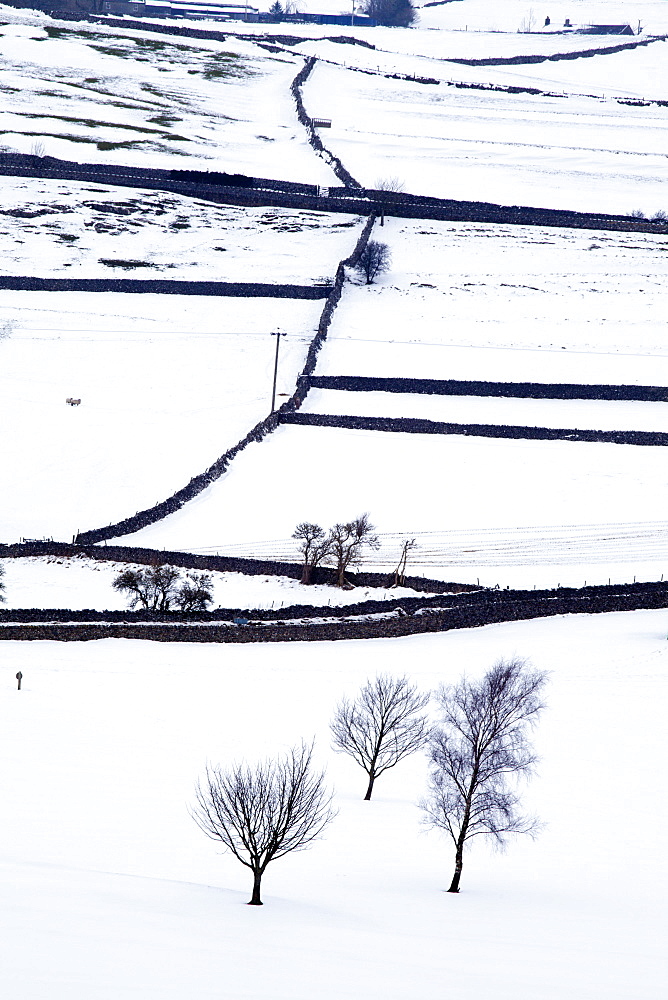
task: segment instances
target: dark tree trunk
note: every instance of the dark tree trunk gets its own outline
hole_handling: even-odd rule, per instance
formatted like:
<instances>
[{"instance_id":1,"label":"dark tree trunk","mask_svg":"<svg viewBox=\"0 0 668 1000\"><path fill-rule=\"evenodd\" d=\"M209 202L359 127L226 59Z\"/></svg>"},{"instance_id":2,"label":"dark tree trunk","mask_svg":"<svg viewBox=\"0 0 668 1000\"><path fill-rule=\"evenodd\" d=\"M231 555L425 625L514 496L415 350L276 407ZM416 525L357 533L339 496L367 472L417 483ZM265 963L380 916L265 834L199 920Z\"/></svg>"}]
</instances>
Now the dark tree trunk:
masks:
<instances>
[{"instance_id":1,"label":"dark tree trunk","mask_svg":"<svg viewBox=\"0 0 668 1000\"><path fill-rule=\"evenodd\" d=\"M302 569L302 573L300 583L304 585L309 585L311 582L312 566L305 562Z\"/></svg>"},{"instance_id":2,"label":"dark tree trunk","mask_svg":"<svg viewBox=\"0 0 668 1000\"><path fill-rule=\"evenodd\" d=\"M367 790L364 799L366 801L371 800L372 792L375 780L375 774L372 772L369 777L369 781Z\"/></svg>"},{"instance_id":3,"label":"dark tree trunk","mask_svg":"<svg viewBox=\"0 0 668 1000\"><path fill-rule=\"evenodd\" d=\"M456 852L455 869L451 883L448 892L454 893L458 893L463 865L463 843L458 843L456 847Z\"/></svg>"},{"instance_id":4,"label":"dark tree trunk","mask_svg":"<svg viewBox=\"0 0 668 1000\"><path fill-rule=\"evenodd\" d=\"M260 895L260 888L262 873L258 872L253 872L254 877L252 895L251 899L247 905L263 905Z\"/></svg>"}]
</instances>

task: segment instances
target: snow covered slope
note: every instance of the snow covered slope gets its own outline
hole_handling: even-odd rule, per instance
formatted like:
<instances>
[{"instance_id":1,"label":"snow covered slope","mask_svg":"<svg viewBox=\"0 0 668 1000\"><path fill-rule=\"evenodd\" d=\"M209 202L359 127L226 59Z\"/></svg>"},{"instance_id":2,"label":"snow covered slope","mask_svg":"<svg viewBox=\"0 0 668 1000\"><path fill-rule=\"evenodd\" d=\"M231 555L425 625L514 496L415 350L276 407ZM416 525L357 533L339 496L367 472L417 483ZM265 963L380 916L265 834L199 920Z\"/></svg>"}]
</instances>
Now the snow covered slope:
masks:
<instances>
[{"instance_id":1,"label":"snow covered slope","mask_svg":"<svg viewBox=\"0 0 668 1000\"><path fill-rule=\"evenodd\" d=\"M665 802L656 793L665 756L666 613L639 612L631 614L575 616L389 641L212 646L107 640L95 643L4 643L0 707L0 794L5 808L0 863L6 914L0 939L3 990L15 1000L165 1000L215 1000L402 1000L422 994L476 1000L492 994L502 1000L563 1000L565 994L595 1000L657 1000L665 973ZM412 757L379 780L371 803L362 802L364 772L329 749L328 721L340 696L353 694L376 668L408 676L423 689L482 673L498 656L523 655L550 673L547 712L536 733L538 775L521 795L547 825L538 840L515 842L503 856L480 844L467 854L460 896L445 893L454 860L446 839L422 828L416 802L425 790L424 759ZM188 814L195 781L206 763L264 756L314 734L340 813L320 843L269 866L264 882L264 908L245 907L250 888L247 871L203 836ZM633 828L619 819L621 794ZM17 670L23 673L23 691L15 691Z\"/></svg>"}]
</instances>

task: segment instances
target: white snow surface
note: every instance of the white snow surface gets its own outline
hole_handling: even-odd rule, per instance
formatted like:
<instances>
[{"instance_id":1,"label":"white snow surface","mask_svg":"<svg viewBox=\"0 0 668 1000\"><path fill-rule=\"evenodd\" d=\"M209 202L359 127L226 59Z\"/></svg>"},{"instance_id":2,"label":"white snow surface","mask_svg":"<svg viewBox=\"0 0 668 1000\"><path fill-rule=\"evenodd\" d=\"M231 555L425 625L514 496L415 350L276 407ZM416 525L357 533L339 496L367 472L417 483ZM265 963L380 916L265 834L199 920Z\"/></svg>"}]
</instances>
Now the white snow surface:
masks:
<instances>
[{"instance_id":1,"label":"white snow surface","mask_svg":"<svg viewBox=\"0 0 668 1000\"><path fill-rule=\"evenodd\" d=\"M382 417L404 417L442 422L604 430L668 431L668 402L621 402L578 400L549 400L462 396L446 396L376 391L348 391L311 389L300 412L325 414Z\"/></svg>"},{"instance_id":2,"label":"white snow surface","mask_svg":"<svg viewBox=\"0 0 668 1000\"><path fill-rule=\"evenodd\" d=\"M255 299L84 292L1 292L3 320L17 323L12 336L0 341L3 392L0 396L3 454L2 475L11 497L2 512L0 534L3 540L50 537L69 542L77 531L113 522L166 498L204 470L270 412L275 348L271 331L284 330L277 393L291 395L324 304L321 300ZM79 407L66 406L67 397L82 398Z\"/></svg>"},{"instance_id":3,"label":"white snow surface","mask_svg":"<svg viewBox=\"0 0 668 1000\"><path fill-rule=\"evenodd\" d=\"M323 160L315 157L297 120L288 86L302 63L289 55L273 56L251 44L231 38L225 43L195 39L169 40L150 32L137 32L88 23L57 22L31 23L0 24L0 142L11 151L36 152L74 161L120 163L149 167L209 169L326 184L335 179Z\"/></svg>"},{"instance_id":4,"label":"white snow surface","mask_svg":"<svg viewBox=\"0 0 668 1000\"><path fill-rule=\"evenodd\" d=\"M665 210L665 161L667 109L653 106L639 108L585 97L556 98L431 86L349 72L341 67L318 63L305 86L305 101L308 113L332 119L326 142L363 186L373 188L385 177L397 177L408 192L439 197L622 214L638 209ZM487 78L489 67L475 67L471 79ZM456 81L468 78L457 65L451 75ZM668 92L663 59L662 94ZM602 61L619 57L599 56Z\"/></svg>"},{"instance_id":5,"label":"white snow surface","mask_svg":"<svg viewBox=\"0 0 668 1000\"><path fill-rule=\"evenodd\" d=\"M388 244L392 257L390 270L371 285L347 285L319 358L317 374L451 378L479 380L668 385L668 358L665 347L665 316L668 300L664 277L668 236L566 229L387 219L384 227L376 226L372 238Z\"/></svg>"},{"instance_id":6,"label":"white snow surface","mask_svg":"<svg viewBox=\"0 0 668 1000\"><path fill-rule=\"evenodd\" d=\"M565 994L595 1000L656 1000L665 977L665 801L657 794L665 755L666 611L570 616L395 640L219 646L108 640L92 643L4 643L0 708L0 791L5 810L0 856L6 911L0 943L4 993L19 1000L125 1000L131 997L218 1000L400 1000L420 994L475 1000L493 994L501 1000L562 1000ZM378 780L371 803L362 802L366 776L351 760L330 751L328 725L335 704L378 670L407 675L423 690L484 672L498 656L527 656L536 667L550 671L547 711L534 736L540 760L534 780L521 790L525 806L547 824L536 841L518 840L502 855L479 843L467 852L460 895L447 894L454 853L446 838L423 827L416 803L425 790L426 764L420 755L410 758ZM187 812L205 764L263 758L313 735L339 815L311 850L272 863L263 880L264 908L246 906L251 886L247 871L200 832ZM619 819L620 792L635 829ZM13 675L24 674L20 693Z\"/></svg>"},{"instance_id":7,"label":"white snow surface","mask_svg":"<svg viewBox=\"0 0 668 1000\"><path fill-rule=\"evenodd\" d=\"M288 539L298 521L307 520L328 526L368 510L380 532L410 538L417 532L446 533L437 564L423 570L418 551L410 562L427 576L465 582L519 586L620 582L658 578L666 570L666 551L652 544L643 549L634 537L623 537L626 524L664 522L668 490L663 468L665 449L611 444L497 439L284 426L259 445L251 445L235 459L227 474L174 515L123 539L121 543L185 551L210 546L223 554L225 545L245 543L244 552L253 556L260 515L264 539ZM494 552L493 570L478 553L460 560L449 551L447 532L457 532L458 548L474 550L482 527L516 541ZM540 539L567 525L582 540L584 526L598 526L584 550L549 544L543 548ZM532 549L527 563L520 525L533 528ZM264 500L268 487L282 483L269 505ZM332 468L345 469L345 476L332 476ZM600 531L609 537L609 545L599 540ZM351 500L350 482L355 484L355 500ZM304 474L304 456L308 456L308 474Z\"/></svg>"},{"instance_id":8,"label":"white snow surface","mask_svg":"<svg viewBox=\"0 0 668 1000\"><path fill-rule=\"evenodd\" d=\"M142 570L146 567L80 557L50 557L8 558L2 562L6 598L0 607L9 609L34 608L89 610L122 610L128 607L126 596L112 589L113 580L128 567ZM419 593L409 588L354 587L349 590L323 585L301 586L297 580L284 577L211 571L213 598L211 608L265 609L287 607L298 604L320 606L341 606L369 600L396 600L402 597L424 596L424 592ZM289 553L288 561L299 562L295 544ZM176 567L184 578L189 571Z\"/></svg>"},{"instance_id":9,"label":"white snow surface","mask_svg":"<svg viewBox=\"0 0 668 1000\"><path fill-rule=\"evenodd\" d=\"M364 220L353 217L281 208L217 205L167 192L31 178L3 177L0 216L0 274L46 277L171 279L176 280L311 284L332 281L339 260L348 255Z\"/></svg>"}]
</instances>

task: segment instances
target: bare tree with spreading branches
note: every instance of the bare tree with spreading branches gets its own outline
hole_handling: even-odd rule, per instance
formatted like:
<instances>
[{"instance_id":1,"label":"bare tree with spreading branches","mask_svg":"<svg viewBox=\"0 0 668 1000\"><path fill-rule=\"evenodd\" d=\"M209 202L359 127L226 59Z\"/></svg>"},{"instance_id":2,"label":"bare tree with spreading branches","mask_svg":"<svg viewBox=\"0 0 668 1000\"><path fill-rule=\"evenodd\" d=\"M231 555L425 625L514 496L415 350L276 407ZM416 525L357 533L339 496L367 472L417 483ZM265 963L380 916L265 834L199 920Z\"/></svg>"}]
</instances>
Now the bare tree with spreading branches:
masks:
<instances>
[{"instance_id":1,"label":"bare tree with spreading branches","mask_svg":"<svg viewBox=\"0 0 668 1000\"><path fill-rule=\"evenodd\" d=\"M330 529L328 537L328 558L334 561L337 586L344 588L351 588L345 575L349 567L360 562L366 548L377 549L380 544L378 537L375 533L375 528L370 522L368 513L364 513L352 521L342 524L337 523Z\"/></svg>"},{"instance_id":2,"label":"bare tree with spreading branches","mask_svg":"<svg viewBox=\"0 0 668 1000\"><path fill-rule=\"evenodd\" d=\"M298 525L291 536L300 542L299 550L302 557L302 574L300 583L307 585L311 583L313 572L328 554L331 547L331 541L321 526L307 522L303 522Z\"/></svg>"},{"instance_id":3,"label":"bare tree with spreading branches","mask_svg":"<svg viewBox=\"0 0 668 1000\"><path fill-rule=\"evenodd\" d=\"M213 586L212 577L206 573L198 573L193 571L186 574L186 578L180 584L176 592L175 601L178 610L185 612L202 611L207 610L207 605L213 601Z\"/></svg>"},{"instance_id":4,"label":"bare tree with spreading branches","mask_svg":"<svg viewBox=\"0 0 668 1000\"><path fill-rule=\"evenodd\" d=\"M385 214L388 207L394 199L394 196L404 191L404 183L398 176L389 176L377 179L374 196L374 200L380 211L380 225L384 227Z\"/></svg>"},{"instance_id":5,"label":"bare tree with spreading branches","mask_svg":"<svg viewBox=\"0 0 668 1000\"><path fill-rule=\"evenodd\" d=\"M396 678L386 675L380 675L366 682L355 701L344 699L338 705L331 727L334 751L348 753L367 773L369 780L364 799L370 801L375 781L380 775L423 746L429 738L430 725L424 712L429 702L429 694L420 694L415 686L410 684L406 676Z\"/></svg>"},{"instance_id":6,"label":"bare tree with spreading branches","mask_svg":"<svg viewBox=\"0 0 668 1000\"><path fill-rule=\"evenodd\" d=\"M207 766L205 778L196 785L196 805L192 812L193 818L207 836L222 843L253 875L253 888L249 905L262 905L260 892L262 876L271 862L289 853L306 849L324 830L335 814L331 806L332 795L325 785L324 772L312 769L313 744L302 744L290 749L283 757L253 764L236 764L227 770L217 766Z\"/></svg>"},{"instance_id":7,"label":"bare tree with spreading branches","mask_svg":"<svg viewBox=\"0 0 668 1000\"><path fill-rule=\"evenodd\" d=\"M165 565L157 565L139 569L130 567L122 571L114 580L112 584L113 589L126 594L131 608L138 606L146 610L167 612L175 607L179 610L188 612L206 609L207 605L213 600L212 579L209 574L192 572L188 573L184 581L176 567Z\"/></svg>"},{"instance_id":8,"label":"bare tree with spreading branches","mask_svg":"<svg viewBox=\"0 0 668 1000\"><path fill-rule=\"evenodd\" d=\"M429 824L446 831L455 844L455 868L449 892L459 893L465 843L475 836L487 835L503 846L507 835L523 833L535 835L539 825L537 819L521 815L519 796L508 786L509 779L530 774L537 759L530 744L529 733L543 710L542 692L547 674L530 668L523 659L498 660L479 682L462 679L458 684L440 689L438 696L443 715L442 725L434 730L430 748L432 767L429 796L422 803Z\"/></svg>"},{"instance_id":9,"label":"bare tree with spreading branches","mask_svg":"<svg viewBox=\"0 0 668 1000\"><path fill-rule=\"evenodd\" d=\"M391 253L388 245L377 241L369 240L360 255L354 268L365 278L366 284L371 284L379 276L389 270L391 261Z\"/></svg>"}]
</instances>

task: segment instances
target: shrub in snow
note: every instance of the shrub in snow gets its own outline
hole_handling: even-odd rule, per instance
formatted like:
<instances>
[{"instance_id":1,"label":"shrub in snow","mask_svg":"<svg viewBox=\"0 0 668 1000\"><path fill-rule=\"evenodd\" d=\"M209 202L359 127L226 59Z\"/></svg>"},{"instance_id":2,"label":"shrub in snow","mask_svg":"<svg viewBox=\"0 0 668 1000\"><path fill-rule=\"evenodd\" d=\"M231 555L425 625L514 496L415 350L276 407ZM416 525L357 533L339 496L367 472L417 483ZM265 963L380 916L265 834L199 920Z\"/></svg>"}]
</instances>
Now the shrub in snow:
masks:
<instances>
[{"instance_id":1,"label":"shrub in snow","mask_svg":"<svg viewBox=\"0 0 668 1000\"><path fill-rule=\"evenodd\" d=\"M383 25L405 27L412 25L417 19L417 13L410 0L368 0L362 8L363 12Z\"/></svg>"},{"instance_id":2,"label":"shrub in snow","mask_svg":"<svg viewBox=\"0 0 668 1000\"><path fill-rule=\"evenodd\" d=\"M166 612L174 608L186 612L205 610L213 600L211 575L203 573L189 572L184 581L176 567L163 565L139 569L127 568L116 577L112 585L114 589L127 594L130 608L140 607L146 610Z\"/></svg>"},{"instance_id":3,"label":"shrub in snow","mask_svg":"<svg viewBox=\"0 0 668 1000\"><path fill-rule=\"evenodd\" d=\"M332 795L324 785L324 772L312 770L313 745L294 746L283 757L254 764L237 764L226 770L216 766L207 768L205 779L196 785L196 806L192 812L193 818L207 836L222 843L237 859L253 872L253 889L249 905L262 905L260 893L262 876L270 862L289 853L307 848L324 830L335 814L331 807Z\"/></svg>"},{"instance_id":4,"label":"shrub in snow","mask_svg":"<svg viewBox=\"0 0 668 1000\"><path fill-rule=\"evenodd\" d=\"M355 265L355 269L365 278L367 284L371 284L376 278L389 270L391 261L391 253L389 248L386 244L370 240L360 255Z\"/></svg>"},{"instance_id":5,"label":"shrub in snow","mask_svg":"<svg viewBox=\"0 0 668 1000\"><path fill-rule=\"evenodd\" d=\"M459 892L464 846L473 836L484 835L492 837L502 846L507 835L521 833L536 834L539 821L521 814L519 796L507 785L511 776L529 774L536 759L527 735L545 706L540 698L547 674L530 669L524 660L515 658L508 661L500 660L476 683L465 678L455 685L441 688L438 695L443 715L442 725L434 730L430 750L432 767L429 796L421 803L429 824L446 831L455 843L455 868L449 892Z\"/></svg>"},{"instance_id":6,"label":"shrub in snow","mask_svg":"<svg viewBox=\"0 0 668 1000\"><path fill-rule=\"evenodd\" d=\"M429 695L421 695L405 676L396 678L386 675L380 675L364 685L355 701L342 700L338 706L331 727L334 751L348 753L365 771L369 779L364 800L370 800L376 778L406 757L420 749L429 740L430 726L424 713L429 701Z\"/></svg>"}]
</instances>

